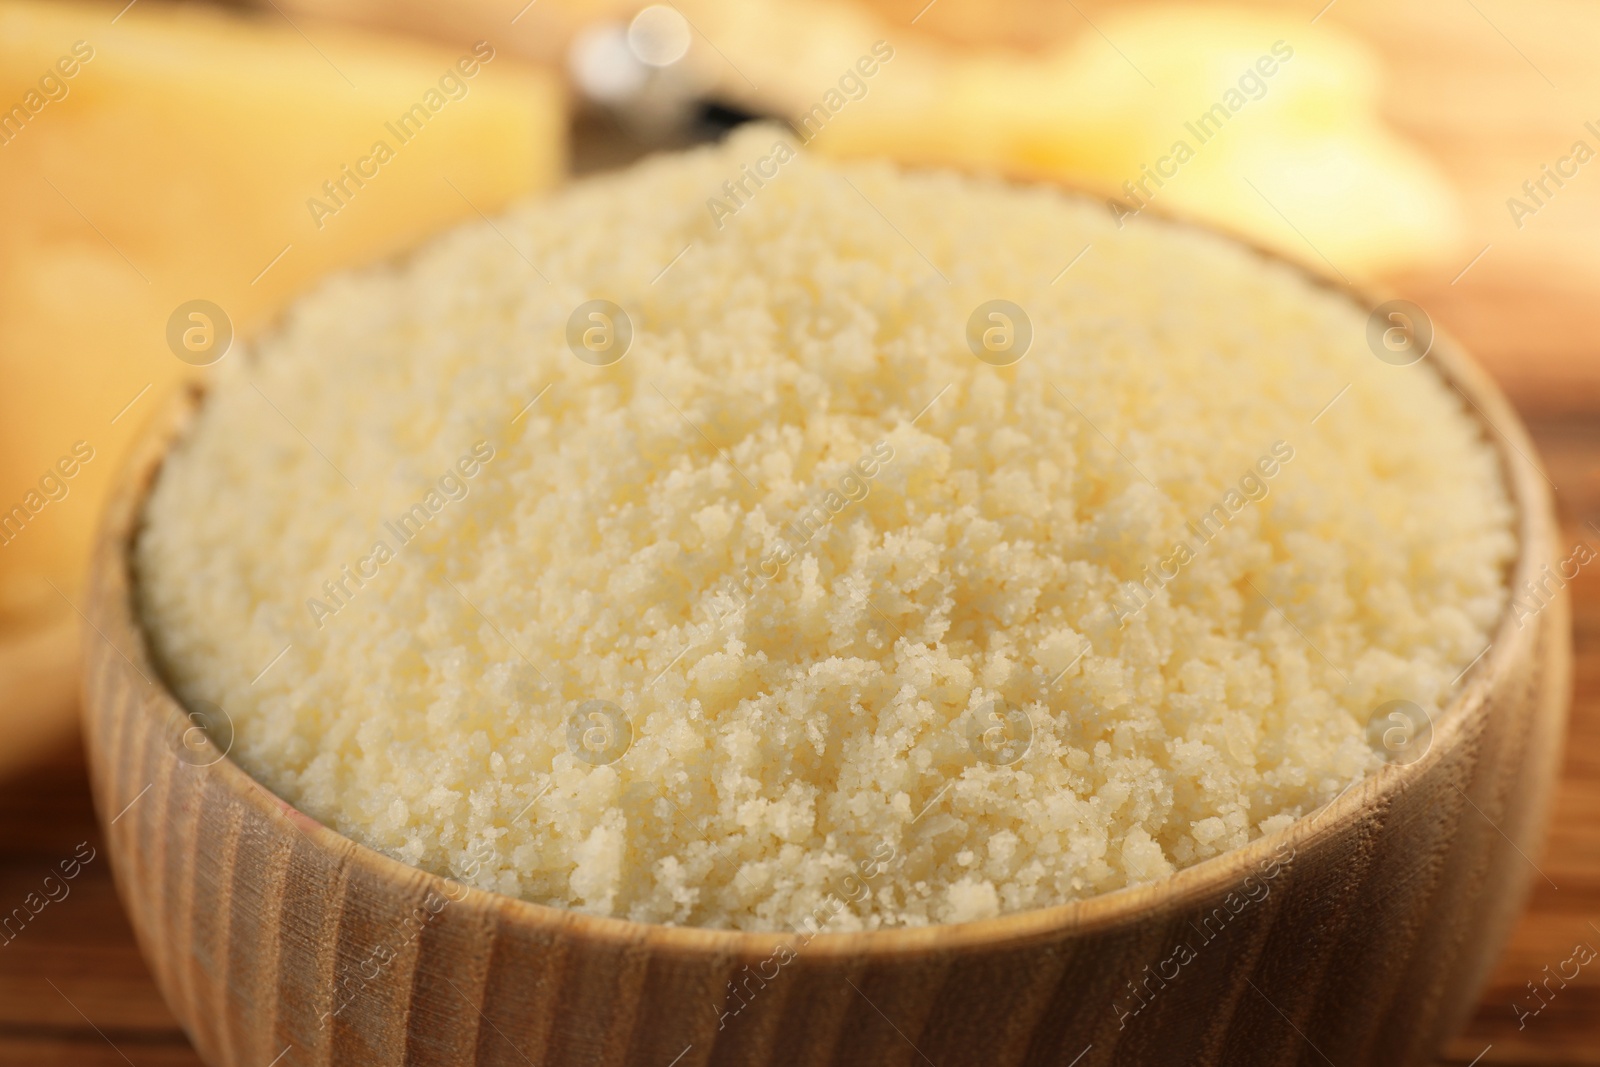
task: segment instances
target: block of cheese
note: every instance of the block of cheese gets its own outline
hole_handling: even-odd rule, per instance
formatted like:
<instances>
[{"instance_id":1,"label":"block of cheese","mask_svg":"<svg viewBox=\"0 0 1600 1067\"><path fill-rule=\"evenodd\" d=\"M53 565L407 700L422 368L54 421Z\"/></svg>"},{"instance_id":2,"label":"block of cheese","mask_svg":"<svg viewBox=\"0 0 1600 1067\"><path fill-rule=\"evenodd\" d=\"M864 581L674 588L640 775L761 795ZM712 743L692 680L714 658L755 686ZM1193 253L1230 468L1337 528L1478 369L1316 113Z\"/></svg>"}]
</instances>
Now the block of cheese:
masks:
<instances>
[{"instance_id":1,"label":"block of cheese","mask_svg":"<svg viewBox=\"0 0 1600 1067\"><path fill-rule=\"evenodd\" d=\"M677 0L675 5L695 31L685 62L716 99L789 120L812 150L841 157L870 156L1058 181L1119 199L1131 210L1148 206L1215 224L1319 266L1324 260L1352 278L1435 264L1460 248L1459 200L1436 165L1382 121L1382 66L1370 45L1333 24L1259 5L1163 2L1112 6L1091 16L1051 0L997 5L991 0ZM452 40L505 20L494 0L465 0L446 9L423 0L284 0L288 7L365 25L401 27ZM585 23L622 23L643 5L615 0L571 0L528 7L504 32L508 51L553 58Z\"/></svg>"},{"instance_id":2,"label":"block of cheese","mask_svg":"<svg viewBox=\"0 0 1600 1067\"><path fill-rule=\"evenodd\" d=\"M564 170L565 113L559 79L497 50L492 42L447 47L334 28L302 16L236 15L197 6L37 3L3 0L0 14L0 381L0 621L70 611L48 582L72 596L99 498L127 440L171 384L217 354L230 326L236 337L259 330L286 298L332 269L390 255L454 221L501 208L513 197L552 184ZM178 309L205 300L227 316L204 310Z\"/></svg>"},{"instance_id":3,"label":"block of cheese","mask_svg":"<svg viewBox=\"0 0 1600 1067\"><path fill-rule=\"evenodd\" d=\"M679 0L683 11L716 47L690 50L723 95L791 119L811 150L837 156L886 155L902 161L1061 181L1144 208L1205 220L1312 262L1327 260L1352 278L1435 262L1456 248L1461 228L1457 199L1436 165L1384 123L1381 113L1382 68L1372 47L1328 21L1309 26L1304 15L1226 4L1145 4L1112 6L1088 23L1068 8L1065 19L1042 20L1071 36L1024 49L1000 33L953 40L885 19L873 8L825 0ZM989 4L978 18L998 18Z\"/></svg>"},{"instance_id":4,"label":"block of cheese","mask_svg":"<svg viewBox=\"0 0 1600 1067\"><path fill-rule=\"evenodd\" d=\"M60 738L71 722L77 599L92 525L125 445L171 387L226 350L224 341L261 330L287 298L331 270L391 255L455 221L502 209L511 198L553 184L565 171L565 104L559 79L486 43L446 47L333 28L302 16L230 14L198 6L0 2L0 438L0 728L9 738L0 775Z\"/></svg>"}]
</instances>

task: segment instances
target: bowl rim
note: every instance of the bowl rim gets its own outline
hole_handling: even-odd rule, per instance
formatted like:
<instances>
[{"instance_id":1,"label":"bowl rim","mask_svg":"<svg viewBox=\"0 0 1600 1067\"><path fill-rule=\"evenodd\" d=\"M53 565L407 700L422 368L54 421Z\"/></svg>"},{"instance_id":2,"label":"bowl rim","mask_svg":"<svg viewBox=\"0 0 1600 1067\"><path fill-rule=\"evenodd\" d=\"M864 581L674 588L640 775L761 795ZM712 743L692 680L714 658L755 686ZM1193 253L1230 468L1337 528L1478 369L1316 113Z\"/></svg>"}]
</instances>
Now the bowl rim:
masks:
<instances>
[{"instance_id":1,"label":"bowl rim","mask_svg":"<svg viewBox=\"0 0 1600 1067\"><path fill-rule=\"evenodd\" d=\"M1513 611L1516 592L1550 557L1553 527L1548 478L1520 418L1491 377L1429 316L1434 332L1432 347L1413 366L1428 364L1462 400L1495 454L1513 514L1516 553L1505 574L1507 599L1484 650L1455 680L1456 692L1432 720L1432 745L1422 757L1407 765L1390 764L1352 783L1331 800L1280 829L1161 877L1079 899L972 921L854 931L752 930L640 922L506 896L405 863L330 828L279 797L228 756L202 769L219 774L223 790L263 813L285 815L308 840L341 863L357 865L379 882L442 894L456 906L495 912L496 920L603 945L644 947L670 957L714 955L741 960L763 958L786 946L809 957L891 959L976 947L1016 946L1151 921L1204 900L1216 900L1249 873L1263 869L1347 828L1423 778L1459 741L1482 710L1495 680L1532 649L1540 627L1521 627ZM154 681L154 694L132 703L132 715L163 715L162 732L171 739L181 735L189 720L151 652L136 600L136 576L130 551L159 470L199 410L206 388L192 380L142 427L105 508L93 565L117 568L119 596L108 608L133 637L124 657ZM1309 260L1262 244L1223 226L1172 215L1152 205L1138 212L1133 224L1178 227L1225 240L1267 262L1287 267L1316 287L1370 310L1395 296L1384 290L1334 278ZM1035 188L1086 201L1109 202L1104 195L1056 181L994 175L1019 188ZM903 170L952 170L905 166ZM101 807L102 832L109 830ZM86 627L85 642L97 636Z\"/></svg>"}]
</instances>

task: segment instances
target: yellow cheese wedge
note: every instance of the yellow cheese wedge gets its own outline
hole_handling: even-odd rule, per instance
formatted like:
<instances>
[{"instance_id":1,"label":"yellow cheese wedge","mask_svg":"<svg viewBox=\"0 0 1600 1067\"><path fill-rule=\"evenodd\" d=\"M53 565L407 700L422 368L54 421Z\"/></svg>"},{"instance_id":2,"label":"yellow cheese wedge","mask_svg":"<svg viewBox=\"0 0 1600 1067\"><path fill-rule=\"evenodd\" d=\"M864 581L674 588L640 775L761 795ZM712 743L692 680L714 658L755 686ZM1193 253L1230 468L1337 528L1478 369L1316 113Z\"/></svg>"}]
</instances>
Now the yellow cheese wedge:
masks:
<instances>
[{"instance_id":1,"label":"yellow cheese wedge","mask_svg":"<svg viewBox=\"0 0 1600 1067\"><path fill-rule=\"evenodd\" d=\"M886 152L907 158L1061 179L1120 199L1124 204L1203 219L1356 277L1429 262L1452 250L1461 231L1457 201L1438 169L1381 123L1379 108L1380 69L1366 45L1331 25L1314 27L1265 11L1202 4L1115 9L1058 50L1039 55L994 50L938 52L906 45L858 101L847 102L813 143L816 150L845 155Z\"/></svg>"},{"instance_id":2,"label":"yellow cheese wedge","mask_svg":"<svg viewBox=\"0 0 1600 1067\"><path fill-rule=\"evenodd\" d=\"M332 269L382 258L455 221L494 211L519 194L553 184L564 171L565 108L560 80L485 43L461 46L423 45L277 15L240 16L194 6L0 2L0 471L0 624L68 612L98 505L128 439L173 384L215 353L229 326L237 337L257 332L290 295Z\"/></svg>"},{"instance_id":3,"label":"yellow cheese wedge","mask_svg":"<svg viewBox=\"0 0 1600 1067\"><path fill-rule=\"evenodd\" d=\"M884 155L904 161L1057 180L1160 211L1207 220L1309 261L1330 263L1352 278L1434 263L1458 248L1461 226L1458 200L1437 166L1387 127L1381 117L1381 65L1370 46L1326 20L1312 26L1304 14L1228 4L1120 4L1095 13L1092 25L1068 6L1063 17L1037 20L1072 32L1067 39L1030 50L1008 46L1011 35L997 31L953 43L859 5L818 0L678 0L708 45L690 50L720 94L792 119L812 150L836 156ZM940 16L955 25L979 11L989 19L993 5L967 4L964 12ZM1159 185L1145 170L1166 172Z\"/></svg>"},{"instance_id":4,"label":"yellow cheese wedge","mask_svg":"<svg viewBox=\"0 0 1600 1067\"><path fill-rule=\"evenodd\" d=\"M989 0L674 0L694 31L685 62L714 97L791 120L813 151L840 156L886 156L901 161L1048 179L1215 224L1305 260L1358 278L1432 265L1459 251L1462 228L1458 198L1435 163L1384 124L1381 107L1382 66L1372 47L1327 19L1312 23L1305 13L1237 3L1157 3L1102 6L1089 14L1057 0L1026 0L999 6ZM287 7L368 25L401 27L449 38L504 21L494 0L465 0L446 9L425 0L282 0ZM572 0L526 7L504 31L507 49L538 57L555 57L584 22L625 21L644 4L615 0ZM1178 167L1169 157L1180 140L1195 154ZM1146 169L1165 168L1174 180L1158 187ZM1185 126L1209 114L1213 120L1197 135Z\"/></svg>"}]
</instances>

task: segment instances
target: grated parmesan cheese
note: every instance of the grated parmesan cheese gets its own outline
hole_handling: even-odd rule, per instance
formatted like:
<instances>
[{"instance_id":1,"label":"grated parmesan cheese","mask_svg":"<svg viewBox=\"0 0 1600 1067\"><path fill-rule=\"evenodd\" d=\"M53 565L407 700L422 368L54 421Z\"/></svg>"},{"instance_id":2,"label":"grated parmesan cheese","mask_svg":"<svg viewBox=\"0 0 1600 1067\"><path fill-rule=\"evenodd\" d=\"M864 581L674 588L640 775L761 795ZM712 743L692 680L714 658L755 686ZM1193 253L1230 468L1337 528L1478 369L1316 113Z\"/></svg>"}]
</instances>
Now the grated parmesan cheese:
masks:
<instances>
[{"instance_id":1,"label":"grated parmesan cheese","mask_svg":"<svg viewBox=\"0 0 1600 1067\"><path fill-rule=\"evenodd\" d=\"M745 182L736 215L707 211L782 135L756 127L715 148L655 159L443 235L407 262L334 277L293 307L279 332L226 363L195 425L161 470L135 550L142 610L178 693L224 707L237 732L231 755L275 792L339 830L400 860L516 897L640 921L754 929L855 929L980 919L1152 880L1287 825L1382 763L1365 729L1375 707L1400 698L1437 712L1505 607L1512 515L1491 447L1427 362L1396 368L1368 351L1364 309L1218 237L1142 217L1119 228L1100 204L992 180L818 160L795 148L768 180ZM577 358L567 340L574 309L608 300L625 313L632 337L621 359ZM1008 322L972 314L997 300L1021 310L1032 337L1020 360L977 358L969 339ZM574 337L617 322L582 317Z\"/></svg>"}]
</instances>

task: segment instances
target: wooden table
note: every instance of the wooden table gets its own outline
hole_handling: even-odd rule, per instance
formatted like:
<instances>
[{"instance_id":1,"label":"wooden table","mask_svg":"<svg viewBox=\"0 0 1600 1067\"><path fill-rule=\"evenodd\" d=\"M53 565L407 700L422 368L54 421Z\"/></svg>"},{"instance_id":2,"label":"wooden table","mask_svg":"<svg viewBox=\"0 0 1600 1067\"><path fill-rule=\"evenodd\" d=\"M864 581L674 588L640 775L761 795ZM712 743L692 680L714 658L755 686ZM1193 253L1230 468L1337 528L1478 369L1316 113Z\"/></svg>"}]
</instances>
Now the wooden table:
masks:
<instances>
[{"instance_id":1,"label":"wooden table","mask_svg":"<svg viewBox=\"0 0 1600 1067\"><path fill-rule=\"evenodd\" d=\"M1460 188L1472 235L1459 263L1393 282L1466 343L1496 374L1526 417L1556 486L1568 545L1584 537L1599 548L1600 474L1600 168L1590 173L1520 232L1511 226L1503 201L1576 138L1583 118L1600 118L1600 11L1572 0L1556 0L1527 10L1481 0L1449 6L1438 0L1342 0L1327 15L1361 32L1387 53L1395 77L1387 103L1390 118L1444 163ZM1531 1005L1526 985L1567 959L1580 941L1600 949L1600 564L1593 564L1574 581L1575 696L1568 748L1548 842L1536 861L1550 882L1541 878L1471 1024L1449 1048L1447 1063L1600 1066L1600 959L1593 963L1521 1028L1512 1004ZM200 1063L152 984L116 900L103 854L72 881L70 897L47 906L16 940L0 948L0 1067L196 1065ZM81 757L74 744L0 786L0 910L16 906L82 841L99 848ZM1457 272L1485 245L1493 246L1457 280Z\"/></svg>"}]
</instances>

